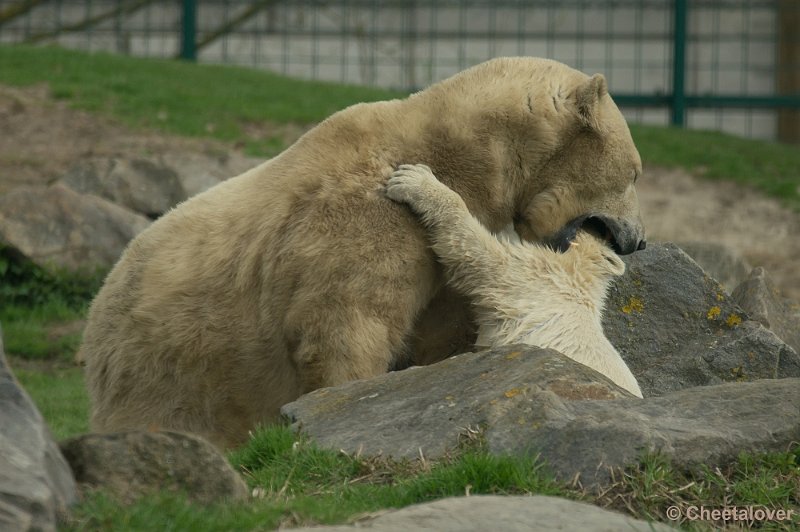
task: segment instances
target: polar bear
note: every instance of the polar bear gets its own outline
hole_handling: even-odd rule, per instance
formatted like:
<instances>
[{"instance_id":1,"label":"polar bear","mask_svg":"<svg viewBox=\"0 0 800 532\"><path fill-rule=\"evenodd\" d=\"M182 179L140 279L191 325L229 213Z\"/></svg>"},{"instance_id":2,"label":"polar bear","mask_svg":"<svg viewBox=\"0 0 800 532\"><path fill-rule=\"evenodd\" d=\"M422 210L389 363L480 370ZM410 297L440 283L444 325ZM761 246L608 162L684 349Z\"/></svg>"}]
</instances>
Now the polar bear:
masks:
<instances>
[{"instance_id":1,"label":"polar bear","mask_svg":"<svg viewBox=\"0 0 800 532\"><path fill-rule=\"evenodd\" d=\"M476 307L479 330L476 346L494 347L519 343L554 349L604 375L616 384L637 397L643 397L639 385L621 356L605 336L601 322L608 287L611 279L624 273L626 265L607 244L579 227L569 249L564 254L542 244L520 242L513 231L502 233L496 238L472 216L460 196L438 181L426 165L402 165L387 181L386 195L393 200L408 204L428 230L432 248L446 268L451 284L470 298Z\"/></svg>"},{"instance_id":2,"label":"polar bear","mask_svg":"<svg viewBox=\"0 0 800 532\"><path fill-rule=\"evenodd\" d=\"M608 93L603 75L589 76L554 61L532 58L499 58L480 64L404 99L355 105L329 117L276 157L189 200L162 216L132 241L106 279L90 309L81 348L91 405L91 426L96 432L159 428L198 433L222 448L239 445L256 425L277 420L281 406L314 389L378 375L403 364L436 342L457 348L475 326L461 318L460 309L439 304L452 296L422 227L407 209L384 196L383 184L400 162L425 162L445 184L461 196L472 214L492 231L512 223L525 240L558 239L559 230L576 217L589 213L605 228L618 252L631 253L645 244L634 183L642 164L624 119Z\"/></svg>"}]
</instances>

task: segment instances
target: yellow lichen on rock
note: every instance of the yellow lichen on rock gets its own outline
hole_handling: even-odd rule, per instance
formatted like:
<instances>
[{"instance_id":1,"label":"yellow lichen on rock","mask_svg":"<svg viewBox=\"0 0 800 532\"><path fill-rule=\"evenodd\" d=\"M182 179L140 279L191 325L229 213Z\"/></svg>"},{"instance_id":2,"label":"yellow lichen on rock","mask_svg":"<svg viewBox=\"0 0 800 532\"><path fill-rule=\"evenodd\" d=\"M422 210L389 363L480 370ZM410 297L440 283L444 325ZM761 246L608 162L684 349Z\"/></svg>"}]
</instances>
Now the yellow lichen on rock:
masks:
<instances>
[{"instance_id":1,"label":"yellow lichen on rock","mask_svg":"<svg viewBox=\"0 0 800 532\"><path fill-rule=\"evenodd\" d=\"M718 306L712 306L707 313L707 319L710 320L715 320L720 316L721 312L721 308Z\"/></svg>"},{"instance_id":2,"label":"yellow lichen on rock","mask_svg":"<svg viewBox=\"0 0 800 532\"><path fill-rule=\"evenodd\" d=\"M737 326L742 323L742 318L738 315L734 313L731 313L726 320L726 325L732 328L736 327Z\"/></svg>"},{"instance_id":3,"label":"yellow lichen on rock","mask_svg":"<svg viewBox=\"0 0 800 532\"><path fill-rule=\"evenodd\" d=\"M504 392L504 396L507 398L512 398L521 393L523 391L519 388L513 388Z\"/></svg>"},{"instance_id":4,"label":"yellow lichen on rock","mask_svg":"<svg viewBox=\"0 0 800 532\"><path fill-rule=\"evenodd\" d=\"M621 308L622 312L626 314L630 314L633 312L641 313L644 309L644 305L643 301L638 298L632 296L629 299L628 303Z\"/></svg>"}]
</instances>

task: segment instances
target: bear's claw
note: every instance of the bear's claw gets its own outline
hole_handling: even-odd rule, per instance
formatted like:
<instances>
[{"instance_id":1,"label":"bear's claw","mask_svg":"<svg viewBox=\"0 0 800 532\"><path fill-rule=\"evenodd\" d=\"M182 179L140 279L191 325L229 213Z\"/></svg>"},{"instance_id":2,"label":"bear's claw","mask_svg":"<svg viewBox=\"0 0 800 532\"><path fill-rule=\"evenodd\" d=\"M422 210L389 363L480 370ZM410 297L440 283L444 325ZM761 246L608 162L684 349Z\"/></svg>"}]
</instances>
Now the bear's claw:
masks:
<instances>
[{"instance_id":1,"label":"bear's claw","mask_svg":"<svg viewBox=\"0 0 800 532\"><path fill-rule=\"evenodd\" d=\"M405 164L400 166L391 176L386 183L385 190L387 197L395 201L409 204L413 206L416 202L428 195L432 184L439 184L428 166L420 164L418 165L411 165Z\"/></svg>"}]
</instances>

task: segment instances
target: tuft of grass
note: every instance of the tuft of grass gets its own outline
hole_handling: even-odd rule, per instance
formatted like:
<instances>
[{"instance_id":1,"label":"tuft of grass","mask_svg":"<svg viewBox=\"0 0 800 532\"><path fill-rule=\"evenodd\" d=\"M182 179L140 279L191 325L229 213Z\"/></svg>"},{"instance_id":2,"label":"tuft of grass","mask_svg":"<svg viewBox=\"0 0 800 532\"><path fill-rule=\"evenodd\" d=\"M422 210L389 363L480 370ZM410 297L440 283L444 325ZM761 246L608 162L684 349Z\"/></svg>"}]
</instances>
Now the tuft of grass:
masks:
<instances>
[{"instance_id":1,"label":"tuft of grass","mask_svg":"<svg viewBox=\"0 0 800 532\"><path fill-rule=\"evenodd\" d=\"M678 505L684 512L691 506L714 508L752 505L795 510L795 521L757 523L765 530L794 530L800 522L800 446L786 452L740 456L737 462L722 470L703 468L690 473L676 469L661 454L644 455L640 464L622 473L616 483L602 494L591 494L554 481L542 463L531 457L490 456L480 447L467 448L439 462L407 461L357 457L320 449L285 426L274 426L257 430L248 445L228 455L232 464L243 472L256 497L250 504L220 505L199 508L174 495L155 495L141 500L128 507L120 507L100 494L92 497L78 507L72 529L93 530L131 529L213 530L215 526L235 531L304 525L344 523L382 509L395 508L451 496L486 494L544 494L582 500L621 511L641 519L677 523L666 518L666 508ZM700 521L682 521L682 525L692 530L711 530L724 524Z\"/></svg>"},{"instance_id":2,"label":"tuft of grass","mask_svg":"<svg viewBox=\"0 0 800 532\"><path fill-rule=\"evenodd\" d=\"M340 523L386 508L398 508L429 500L465 494L529 494L536 493L565 494L535 460L491 456L479 449L473 449L437 463L361 458L320 449L285 426L274 426L257 430L248 445L230 455L231 462L244 473L256 496L251 504L196 508L178 496L156 496L145 498L128 507L121 508L100 494L90 499L78 507L72 528L86 530L144 530L161 529L184 530L247 530L322 523Z\"/></svg>"},{"instance_id":3,"label":"tuft of grass","mask_svg":"<svg viewBox=\"0 0 800 532\"><path fill-rule=\"evenodd\" d=\"M800 210L800 151L796 146L742 138L719 132L681 129L669 127L630 125L631 133L645 163L669 167L680 167L704 178L730 180L754 187L768 195L779 198L792 208Z\"/></svg>"},{"instance_id":4,"label":"tuft of grass","mask_svg":"<svg viewBox=\"0 0 800 532\"><path fill-rule=\"evenodd\" d=\"M190 503L185 497L175 494L156 494L142 498L131 506L123 507L114 499L101 492L87 495L74 512L70 521L58 528L67 531L116 531L120 530L149 532L157 530L204 532L266 530L274 529L268 524L280 522L283 511L279 508L254 504L241 503L237 504L217 504L205 506Z\"/></svg>"},{"instance_id":5,"label":"tuft of grass","mask_svg":"<svg viewBox=\"0 0 800 532\"><path fill-rule=\"evenodd\" d=\"M76 273L71 273L64 270L42 268L15 253L9 248L0 246L0 316L6 353L30 359L70 359L77 349L80 342L80 334L76 332L65 334L51 334L51 329L62 324L79 320L84 317L92 298L101 285L104 275L103 271Z\"/></svg>"},{"instance_id":6,"label":"tuft of grass","mask_svg":"<svg viewBox=\"0 0 800 532\"><path fill-rule=\"evenodd\" d=\"M319 122L334 112L355 103L396 98L405 94L375 88L296 80L268 72L231 66L202 65L172 60L145 59L101 53L88 53L53 47L14 46L4 45L0 47L0 82L19 86L46 83L55 97L68 101L75 108L114 117L133 127L153 129L184 136L209 137L229 142L242 141L247 143L250 151L271 155L284 148L280 139L272 138L248 141L244 126L254 123L285 123L308 124Z\"/></svg>"},{"instance_id":7,"label":"tuft of grass","mask_svg":"<svg viewBox=\"0 0 800 532\"><path fill-rule=\"evenodd\" d=\"M80 368L72 367L61 367L44 369L31 369L15 368L15 361L12 357L10 361L14 374L31 397L49 426L54 436L57 440L89 432L88 416L89 403L83 379L83 373Z\"/></svg>"},{"instance_id":8,"label":"tuft of grass","mask_svg":"<svg viewBox=\"0 0 800 532\"><path fill-rule=\"evenodd\" d=\"M685 528L699 531L714 530L729 525L757 526L764 530L797 530L800 525L800 445L781 453L740 454L736 461L724 468L712 469L702 465L694 472L680 471L660 454L646 454L639 464L623 473L619 481L596 499L597 504L647 519L681 524ZM772 509L793 510L792 520L749 523L686 519L689 508L721 509L734 507L745 508L750 506ZM680 509L680 519L671 521L665 513L670 506Z\"/></svg>"},{"instance_id":9,"label":"tuft of grass","mask_svg":"<svg viewBox=\"0 0 800 532\"><path fill-rule=\"evenodd\" d=\"M0 318L4 339L4 348L8 354L30 359L47 359L70 360L77 351L81 340L81 333L74 332L62 335L51 334L51 328L58 325L79 320L85 316L85 310L72 308L61 299L54 297L42 304L34 307L22 305L11 305L0 308Z\"/></svg>"}]
</instances>

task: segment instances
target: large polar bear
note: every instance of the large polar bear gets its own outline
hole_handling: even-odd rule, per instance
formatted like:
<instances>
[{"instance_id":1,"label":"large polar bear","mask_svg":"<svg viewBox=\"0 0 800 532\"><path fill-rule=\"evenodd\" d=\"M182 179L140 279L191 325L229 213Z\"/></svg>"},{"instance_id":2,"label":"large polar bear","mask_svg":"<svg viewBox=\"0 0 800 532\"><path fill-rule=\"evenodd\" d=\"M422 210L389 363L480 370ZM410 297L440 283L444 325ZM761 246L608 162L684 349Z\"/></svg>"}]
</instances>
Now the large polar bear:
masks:
<instances>
[{"instance_id":1,"label":"large polar bear","mask_svg":"<svg viewBox=\"0 0 800 532\"><path fill-rule=\"evenodd\" d=\"M496 238L471 215L461 197L438 181L428 167L423 165L402 165L389 179L386 189L387 197L408 204L428 229L433 249L447 269L451 284L470 298L478 309L477 320L480 325L477 346L490 347L519 343L554 349L604 375L620 387L641 398L642 394L637 381L618 352L604 335L601 321L608 287L612 278L624 274L625 264L606 243L578 227L571 248L563 254L544 245L519 242L512 234Z\"/></svg>"},{"instance_id":2,"label":"large polar bear","mask_svg":"<svg viewBox=\"0 0 800 532\"><path fill-rule=\"evenodd\" d=\"M313 389L377 375L424 350L434 332L460 338L466 325L450 317L459 313L437 302L448 299L441 269L427 243L425 232L408 209L385 197L382 186L399 163L426 163L445 184L461 196L476 219L493 231L513 222L524 239L536 241L553 237L569 221L588 213L606 228L620 254L642 247L644 235L634 184L642 165L625 121L609 95L602 75L590 77L554 61L531 58L502 58L485 62L401 100L356 105L332 115L278 156L183 203L151 225L129 245L92 304L81 348L91 403L92 429L106 431L154 427L200 433L222 448L242 443L255 425L277 419L280 406Z\"/></svg>"}]
</instances>

